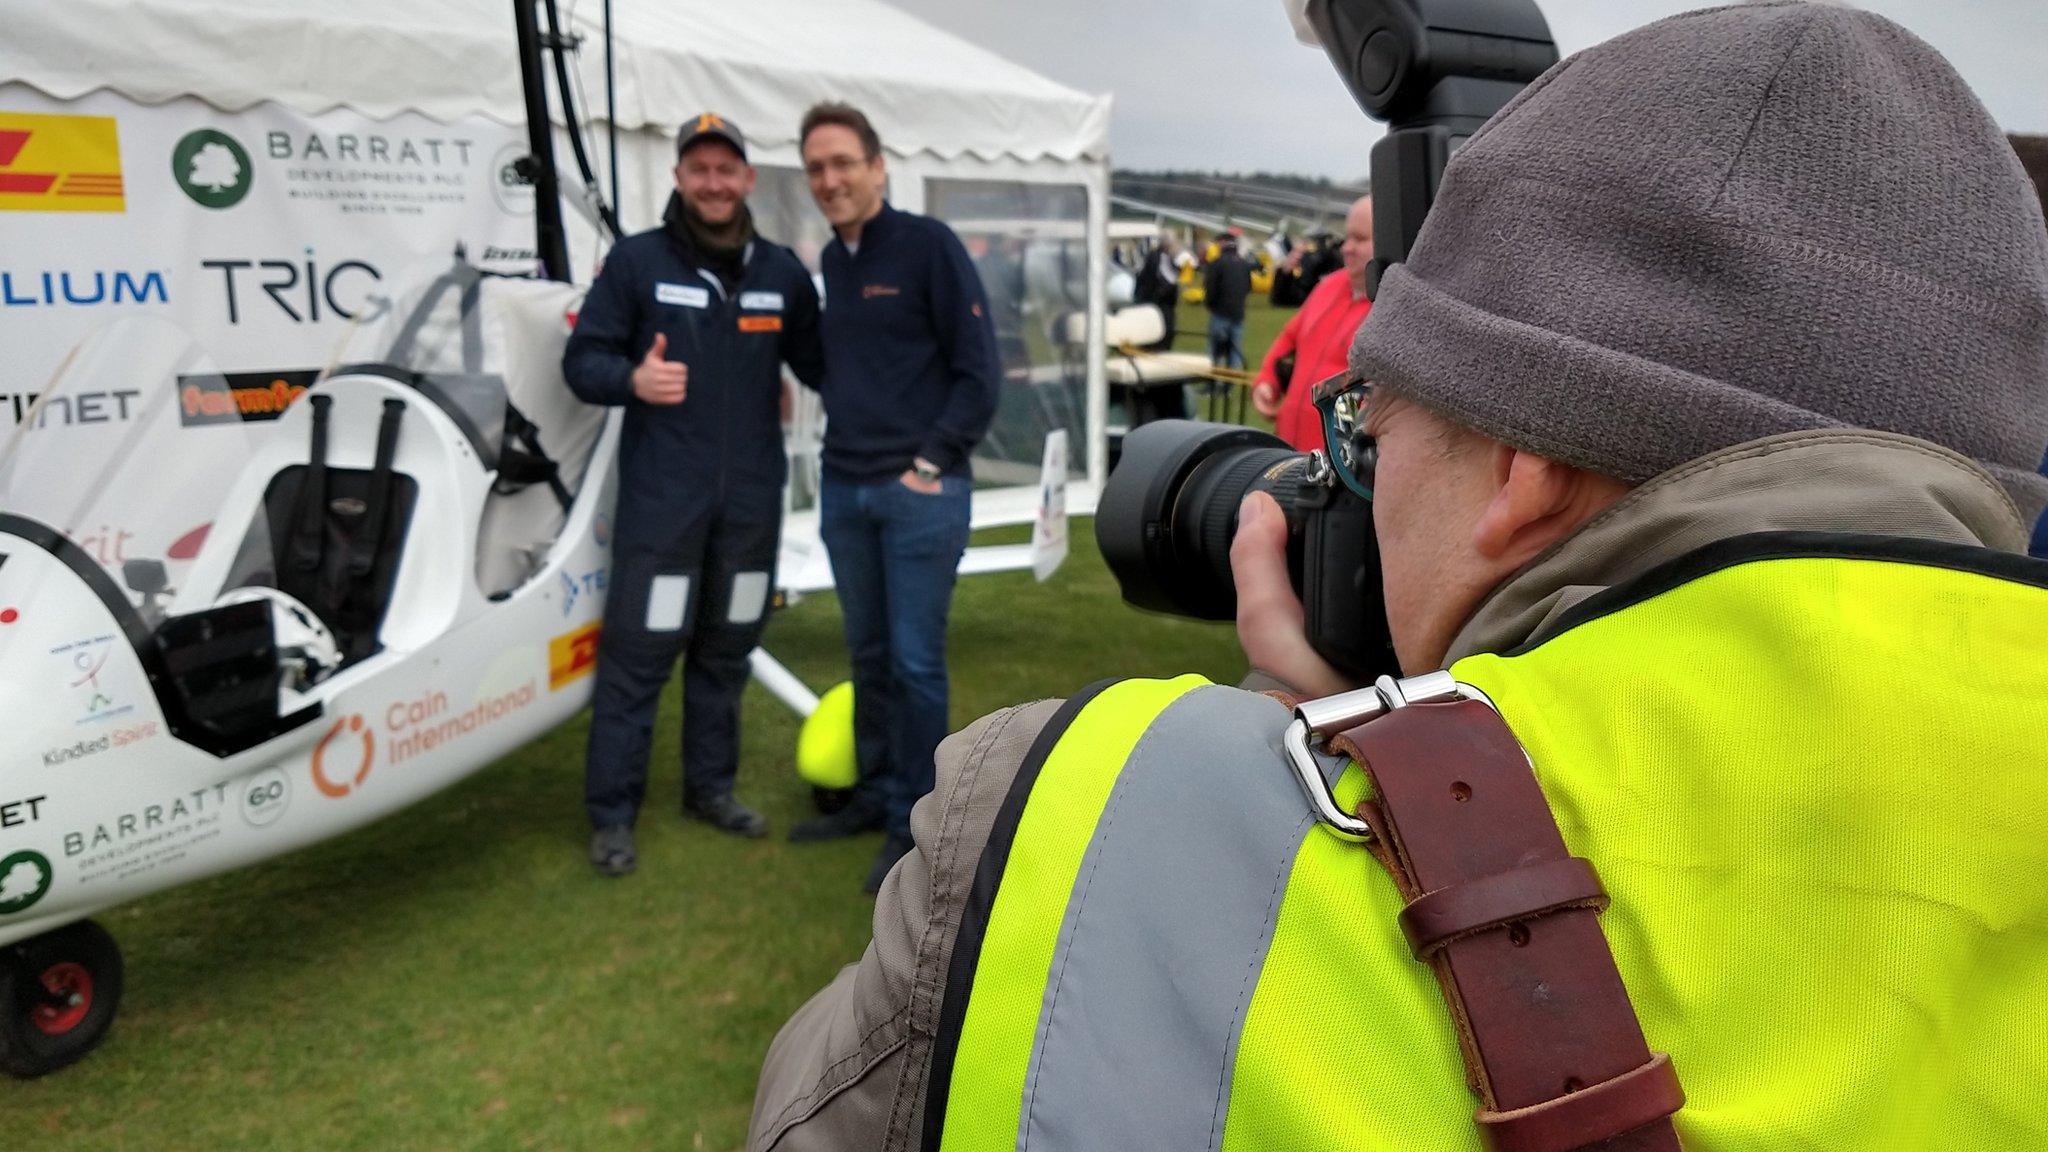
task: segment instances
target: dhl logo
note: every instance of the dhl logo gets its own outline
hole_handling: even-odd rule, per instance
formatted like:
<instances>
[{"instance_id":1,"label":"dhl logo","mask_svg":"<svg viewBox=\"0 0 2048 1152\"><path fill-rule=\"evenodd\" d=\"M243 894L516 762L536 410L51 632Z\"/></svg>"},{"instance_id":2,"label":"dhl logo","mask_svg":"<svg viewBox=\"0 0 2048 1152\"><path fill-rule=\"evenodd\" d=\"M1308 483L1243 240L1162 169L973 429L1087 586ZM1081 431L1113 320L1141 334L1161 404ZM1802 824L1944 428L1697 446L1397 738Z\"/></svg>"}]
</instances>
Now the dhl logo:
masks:
<instances>
[{"instance_id":1,"label":"dhl logo","mask_svg":"<svg viewBox=\"0 0 2048 1152\"><path fill-rule=\"evenodd\" d=\"M569 633L554 637L550 642L550 690L555 691L591 673L596 667L600 624L592 623Z\"/></svg>"},{"instance_id":2,"label":"dhl logo","mask_svg":"<svg viewBox=\"0 0 2048 1152\"><path fill-rule=\"evenodd\" d=\"M116 122L114 117L58 115L0 112L0 211L125 212L125 195Z\"/></svg>"}]
</instances>

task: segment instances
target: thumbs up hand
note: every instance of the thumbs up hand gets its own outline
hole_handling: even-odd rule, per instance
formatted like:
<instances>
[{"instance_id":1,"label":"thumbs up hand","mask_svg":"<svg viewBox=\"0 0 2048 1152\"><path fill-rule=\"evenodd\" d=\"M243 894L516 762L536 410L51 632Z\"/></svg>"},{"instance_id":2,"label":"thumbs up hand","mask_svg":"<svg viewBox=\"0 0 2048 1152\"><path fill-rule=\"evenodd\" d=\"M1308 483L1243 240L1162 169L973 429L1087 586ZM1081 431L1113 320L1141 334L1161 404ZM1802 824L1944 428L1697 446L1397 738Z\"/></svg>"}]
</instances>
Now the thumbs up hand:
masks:
<instances>
[{"instance_id":1,"label":"thumbs up hand","mask_svg":"<svg viewBox=\"0 0 2048 1152\"><path fill-rule=\"evenodd\" d=\"M652 405L673 405L681 403L686 396L688 368L685 364L667 361L665 355L667 342L665 334L657 333L643 361L635 368L631 378L634 394L645 403Z\"/></svg>"}]
</instances>

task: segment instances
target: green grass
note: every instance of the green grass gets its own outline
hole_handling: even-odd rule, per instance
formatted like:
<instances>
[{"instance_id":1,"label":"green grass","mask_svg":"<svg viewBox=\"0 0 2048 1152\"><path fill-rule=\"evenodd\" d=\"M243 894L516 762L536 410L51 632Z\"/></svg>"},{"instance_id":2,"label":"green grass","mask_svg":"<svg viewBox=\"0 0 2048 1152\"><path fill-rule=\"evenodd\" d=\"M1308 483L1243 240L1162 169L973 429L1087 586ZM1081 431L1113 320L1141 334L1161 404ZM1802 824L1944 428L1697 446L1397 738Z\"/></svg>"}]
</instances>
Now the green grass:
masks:
<instances>
[{"instance_id":1,"label":"green grass","mask_svg":"<svg viewBox=\"0 0 2048 1152\"><path fill-rule=\"evenodd\" d=\"M588 720L582 716L448 791L362 831L274 862L158 895L99 918L121 941L128 961L128 999L105 1045L82 1064L36 1083L0 1082L7 1149L737 1148L743 1143L760 1057L782 1020L863 950L873 905L858 889L879 839L792 847L779 834L809 813L809 793L792 772L796 718L756 686L747 693L740 792L774 821L774 838L740 842L680 820L676 684L663 703L636 875L620 882L598 878L586 863L580 775ZM963 581L954 604L951 638L954 726L1011 703L1066 693L1104 676L1198 672L1229 682L1243 671L1230 628L1143 615L1123 606L1093 544L1091 521L1075 521L1072 557L1046 586L1019 572ZM821 594L777 615L765 642L817 689L846 676L835 598Z\"/></svg>"},{"instance_id":2,"label":"green grass","mask_svg":"<svg viewBox=\"0 0 2048 1152\"><path fill-rule=\"evenodd\" d=\"M796 717L756 686L746 695L740 794L771 817L773 838L738 842L680 820L677 685L665 695L639 837L640 871L625 881L602 880L586 864L580 781L588 717L580 717L444 793L367 829L279 860L175 890L101 915L127 955L128 996L105 1046L81 1064L39 1082L0 1082L0 1148L41 1150L186 1149L736 1149L743 1143L760 1059L778 1026L866 945L873 903L858 890L879 838L797 848L779 835L810 812L809 792L792 771ZM1045 586L1019 572L963 581L954 602L950 637L954 727L1009 704L1067 693L1104 676L1198 673L1233 682L1244 668L1230 628L1140 614L1124 606L1094 546L1092 521L1075 521L1070 560ZM765 644L816 690L846 678L836 599L821 594L775 616ZM1254 301L1246 343L1261 354L1288 314ZM1182 310L1181 328L1200 331L1201 310ZM982 534L978 543L1024 538L1015 531Z\"/></svg>"}]
</instances>

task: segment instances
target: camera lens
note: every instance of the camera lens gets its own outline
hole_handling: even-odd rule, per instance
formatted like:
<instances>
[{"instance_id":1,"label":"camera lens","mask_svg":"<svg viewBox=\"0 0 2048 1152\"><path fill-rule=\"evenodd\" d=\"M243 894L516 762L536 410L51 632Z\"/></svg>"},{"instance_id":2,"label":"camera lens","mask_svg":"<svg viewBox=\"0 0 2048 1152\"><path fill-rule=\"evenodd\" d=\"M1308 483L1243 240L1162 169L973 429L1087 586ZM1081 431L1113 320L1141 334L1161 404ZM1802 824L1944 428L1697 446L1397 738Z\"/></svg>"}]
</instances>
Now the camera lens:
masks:
<instances>
[{"instance_id":1,"label":"camera lens","mask_svg":"<svg viewBox=\"0 0 2048 1152\"><path fill-rule=\"evenodd\" d=\"M1128 603L1144 609L1209 620L1228 620L1235 616L1236 602L1229 555L1241 501L1253 490L1274 490L1284 510L1295 505L1281 490L1298 484L1310 460L1275 437L1253 429L1184 420L1166 420L1143 425L1125 436L1120 463L1110 476L1097 506L1097 542ZM1299 567L1299 541L1290 540L1290 562Z\"/></svg>"}]
</instances>

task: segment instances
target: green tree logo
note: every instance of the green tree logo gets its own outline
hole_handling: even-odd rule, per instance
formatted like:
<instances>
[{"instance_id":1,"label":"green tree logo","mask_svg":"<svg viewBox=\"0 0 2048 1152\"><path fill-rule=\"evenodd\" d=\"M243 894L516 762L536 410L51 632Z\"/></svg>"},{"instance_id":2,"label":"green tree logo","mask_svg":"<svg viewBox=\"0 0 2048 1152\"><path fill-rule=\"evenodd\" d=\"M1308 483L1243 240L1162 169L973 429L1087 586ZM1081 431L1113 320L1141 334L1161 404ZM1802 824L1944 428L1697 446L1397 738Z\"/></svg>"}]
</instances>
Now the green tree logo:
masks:
<instances>
[{"instance_id":1,"label":"green tree logo","mask_svg":"<svg viewBox=\"0 0 2048 1152\"><path fill-rule=\"evenodd\" d=\"M23 912L39 901L49 890L53 877L51 867L47 859L39 853L25 850L11 854L0 860L0 916Z\"/></svg>"},{"instance_id":2,"label":"green tree logo","mask_svg":"<svg viewBox=\"0 0 2048 1152\"><path fill-rule=\"evenodd\" d=\"M174 179L191 200L208 209L225 209L242 202L252 185L254 173L248 153L235 139L215 129L200 129L186 134L174 148L172 163Z\"/></svg>"}]
</instances>

